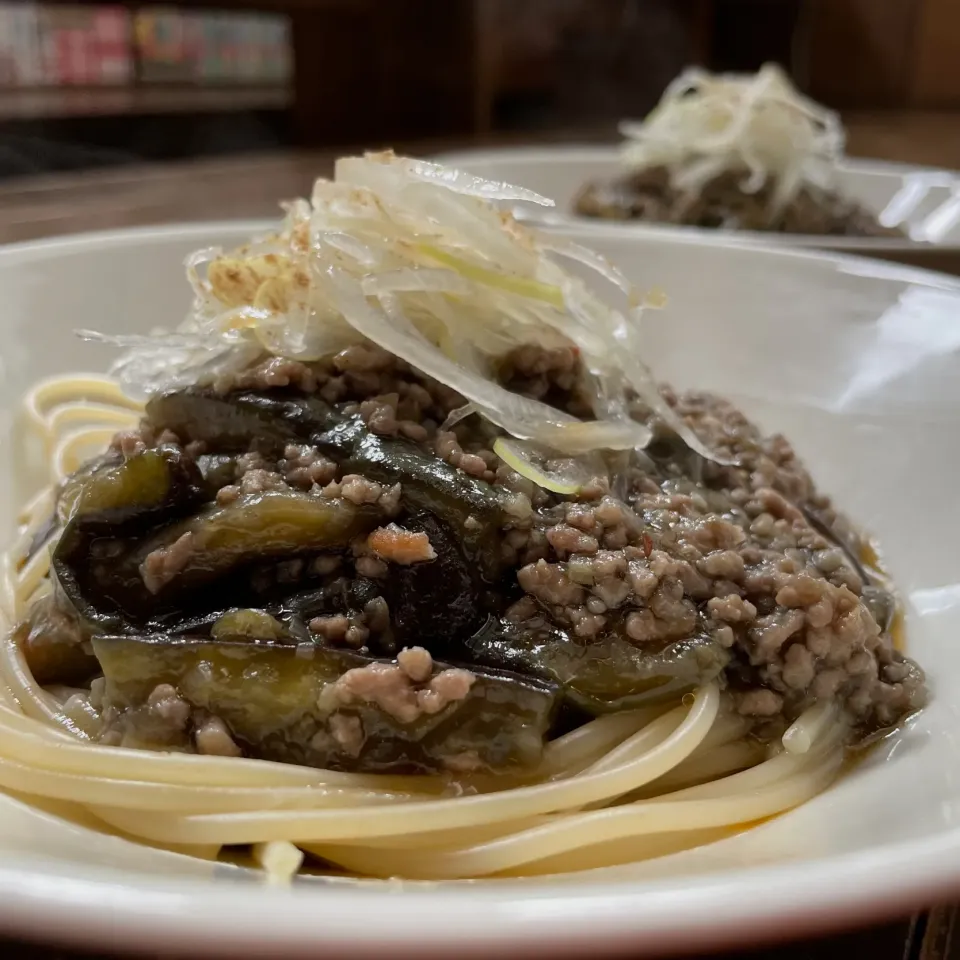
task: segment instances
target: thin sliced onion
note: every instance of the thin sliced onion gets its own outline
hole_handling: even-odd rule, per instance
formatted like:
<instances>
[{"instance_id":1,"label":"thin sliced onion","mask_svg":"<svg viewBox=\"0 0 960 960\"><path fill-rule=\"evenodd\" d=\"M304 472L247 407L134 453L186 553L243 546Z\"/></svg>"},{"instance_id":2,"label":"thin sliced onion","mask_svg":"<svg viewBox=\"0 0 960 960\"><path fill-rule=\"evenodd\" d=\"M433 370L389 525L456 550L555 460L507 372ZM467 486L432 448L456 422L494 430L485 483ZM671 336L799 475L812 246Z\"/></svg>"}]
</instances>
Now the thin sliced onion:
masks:
<instances>
[{"instance_id":1,"label":"thin sliced onion","mask_svg":"<svg viewBox=\"0 0 960 960\"><path fill-rule=\"evenodd\" d=\"M365 184L371 162L390 165L412 179L441 186L454 192L486 200L515 201L526 201L545 206L555 206L555 201L526 188L478 177L468 172L426 161L406 158L397 158L389 153L368 155L364 158L348 158L338 161L336 171L337 179Z\"/></svg>"},{"instance_id":2,"label":"thin sliced onion","mask_svg":"<svg viewBox=\"0 0 960 960\"><path fill-rule=\"evenodd\" d=\"M429 244L421 244L418 249L432 259L444 264L460 275L477 283L484 284L509 293L515 293L525 297L539 300L558 308L563 306L563 294L559 288L533 280L500 274L496 271L475 265L460 257Z\"/></svg>"},{"instance_id":3,"label":"thin sliced onion","mask_svg":"<svg viewBox=\"0 0 960 960\"><path fill-rule=\"evenodd\" d=\"M563 452L574 454L605 448L616 450L645 446L650 440L650 431L641 424L606 421L581 422L546 404L512 393L494 382L455 363L418 331L399 308L395 295L383 295L380 300L383 310L373 306L341 272L329 267L326 275L338 307L349 324L365 336L433 378L456 390L475 404L483 415L515 437L542 442Z\"/></svg>"},{"instance_id":4,"label":"thin sliced onion","mask_svg":"<svg viewBox=\"0 0 960 960\"><path fill-rule=\"evenodd\" d=\"M574 496L602 470L602 465L574 459L563 460L561 465L556 463L557 454L536 445L505 437L498 437L492 450L512 469L541 488L563 496Z\"/></svg>"},{"instance_id":5,"label":"thin sliced onion","mask_svg":"<svg viewBox=\"0 0 960 960\"><path fill-rule=\"evenodd\" d=\"M127 350L113 367L123 384L139 396L229 375L270 354L312 363L353 343L370 340L463 395L470 407L514 437L574 456L601 449L622 450L641 448L650 441L650 428L627 415L631 395L638 395L695 449L707 454L694 435L660 398L655 379L640 358L643 298L611 263L576 243L540 235L498 209L489 200L548 202L534 192L387 153L338 160L335 180L317 180L310 201L286 204L286 217L278 232L221 255L215 250L200 251L187 260L196 298L191 313L177 330L142 337L106 338ZM574 350L589 376L585 387L594 391L596 420L583 422L544 403L511 392L495 381L498 358L530 343L547 350ZM626 302L620 310L564 268L561 259L578 261ZM206 264L208 277L198 275Z\"/></svg>"},{"instance_id":6,"label":"thin sliced onion","mask_svg":"<svg viewBox=\"0 0 960 960\"><path fill-rule=\"evenodd\" d=\"M449 413L440 428L440 432L447 432L463 420L479 412L478 408L471 401L459 407Z\"/></svg>"},{"instance_id":7,"label":"thin sliced onion","mask_svg":"<svg viewBox=\"0 0 960 960\"><path fill-rule=\"evenodd\" d=\"M365 294L376 297L384 294L406 292L435 292L466 296L471 294L473 287L454 270L434 270L423 268L416 269L406 268L377 275L367 276L361 282L362 289Z\"/></svg>"},{"instance_id":8,"label":"thin sliced onion","mask_svg":"<svg viewBox=\"0 0 960 960\"><path fill-rule=\"evenodd\" d=\"M186 258L185 263L188 280L197 297L204 297L209 292L199 274L198 268L207 264L223 254L222 247L209 247L194 252Z\"/></svg>"},{"instance_id":9,"label":"thin sliced onion","mask_svg":"<svg viewBox=\"0 0 960 960\"><path fill-rule=\"evenodd\" d=\"M646 300L618 268L603 256L571 240L537 231L538 243L541 249L557 253L566 258L580 263L601 276L625 294L631 307L640 307Z\"/></svg>"},{"instance_id":10,"label":"thin sliced onion","mask_svg":"<svg viewBox=\"0 0 960 960\"><path fill-rule=\"evenodd\" d=\"M804 185L826 190L833 182L836 166L844 147L844 132L838 115L800 94L780 67L768 63L756 75L712 74L698 68L686 70L669 85L657 107L640 123L629 121L619 125L624 138L623 161L633 171L665 165L676 189L694 193L722 172L747 173L741 189L752 194L772 180L771 206L775 211L793 199Z\"/></svg>"}]
</instances>

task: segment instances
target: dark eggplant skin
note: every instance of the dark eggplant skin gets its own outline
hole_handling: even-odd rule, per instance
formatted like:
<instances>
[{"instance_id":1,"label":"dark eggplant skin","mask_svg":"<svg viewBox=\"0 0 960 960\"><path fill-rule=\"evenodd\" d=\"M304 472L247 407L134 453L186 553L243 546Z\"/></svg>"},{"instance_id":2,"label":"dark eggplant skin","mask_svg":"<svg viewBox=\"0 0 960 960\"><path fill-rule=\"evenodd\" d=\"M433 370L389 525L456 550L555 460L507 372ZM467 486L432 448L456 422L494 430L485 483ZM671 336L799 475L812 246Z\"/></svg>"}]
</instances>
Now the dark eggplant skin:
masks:
<instances>
[{"instance_id":1,"label":"dark eggplant skin","mask_svg":"<svg viewBox=\"0 0 960 960\"><path fill-rule=\"evenodd\" d=\"M328 432L314 436L311 440L326 455L341 465L344 473L356 473L384 484L401 483L403 503L413 511L433 514L458 534L466 558L476 565L487 582L495 583L501 573L496 538L502 510L500 499L489 483L467 475L408 440L383 437L371 432L358 415L344 421Z\"/></svg>"},{"instance_id":2,"label":"dark eggplant skin","mask_svg":"<svg viewBox=\"0 0 960 960\"><path fill-rule=\"evenodd\" d=\"M371 531L382 518L373 507L357 505L345 499L319 497L294 491L278 490L244 496L226 506L207 504L190 517L164 527L138 544L128 559L139 570L151 553L170 547L187 535L195 545L191 554L165 582L148 585L147 589L157 597L182 589L192 589L211 582L231 571L259 560L281 559L313 551L322 551L345 548L352 540Z\"/></svg>"},{"instance_id":3,"label":"dark eggplant skin","mask_svg":"<svg viewBox=\"0 0 960 960\"><path fill-rule=\"evenodd\" d=\"M125 552L122 544L140 539L151 529L187 515L208 498L209 493L196 466L175 447L160 447L143 452L125 461L105 461L73 487L64 529L53 553L51 569L52 575L61 592L90 631L123 629L123 619L115 602L96 587L97 574L115 565L116 554ZM103 555L99 563L92 562L94 553Z\"/></svg>"},{"instance_id":4,"label":"dark eggplant skin","mask_svg":"<svg viewBox=\"0 0 960 960\"><path fill-rule=\"evenodd\" d=\"M316 617L326 617L339 614L348 616L360 614L369 602L383 595L383 587L375 581L367 578L349 579L345 577L338 577L325 585L295 593L276 605L268 608L269 612L286 626L291 635L300 640L315 640L308 627L310 620Z\"/></svg>"},{"instance_id":5,"label":"dark eggplant skin","mask_svg":"<svg viewBox=\"0 0 960 960\"><path fill-rule=\"evenodd\" d=\"M209 626L225 609L272 604L271 598L250 596L244 577L233 579L228 575L258 561L346 548L353 539L371 531L382 519L374 509L296 492L270 492L248 496L224 507L204 502L203 479L196 469L187 488L166 475L179 466L179 460L150 451L93 475L81 486L73 516L54 556L54 570L62 589L92 632L127 632L148 627L180 633L188 624ZM404 476L404 492L421 505L436 505L437 514L423 510L401 519L410 528L427 532L439 557L429 563L393 568L385 586L400 644L427 646L433 654L450 655L453 641L471 635L493 602L491 585L478 560L490 554L473 529L466 529L463 505L453 508L454 470L445 464L425 481L419 465L429 457L409 444L398 443L392 476ZM187 534L198 547L182 567L161 583L146 583L143 568L149 554L170 547ZM123 486L132 478L140 479L135 492ZM182 503L165 499L182 491L186 494ZM379 443L365 447L384 453ZM177 514L188 508L190 515L177 519ZM455 528L440 517L452 516Z\"/></svg>"},{"instance_id":6,"label":"dark eggplant skin","mask_svg":"<svg viewBox=\"0 0 960 960\"><path fill-rule=\"evenodd\" d=\"M55 589L37 601L31 610L29 619L16 627L12 635L14 641L20 649L36 682L42 685L52 684L81 685L92 679L99 671L99 666L87 643L90 637L69 602Z\"/></svg>"},{"instance_id":7,"label":"dark eggplant skin","mask_svg":"<svg viewBox=\"0 0 960 960\"><path fill-rule=\"evenodd\" d=\"M318 643L318 637L309 630L309 623L314 618L336 615L359 616L370 601L383 596L383 586L376 581L365 578L350 579L340 576L328 582L305 586L292 592L288 586L278 597L257 598L254 606L249 591L240 589L206 590L203 594L207 602L197 611L173 610L157 614L142 628L129 624L125 632L137 635L147 630L157 635L205 637L216 631L218 623L239 611L268 617L280 624L290 643ZM391 636L389 646L381 651L374 643L374 654L396 652Z\"/></svg>"},{"instance_id":8,"label":"dark eggplant skin","mask_svg":"<svg viewBox=\"0 0 960 960\"><path fill-rule=\"evenodd\" d=\"M153 398L146 412L154 430L171 429L185 441L206 441L225 451L257 451L278 457L288 443L309 443L339 465L342 475L357 474L385 485L401 484L403 515L399 520L408 528L427 531L440 557L429 563L390 570L389 599L400 642L421 644L439 655L449 655L452 638L460 642L477 628L491 604L491 592L497 588L502 574L498 536L502 518L501 499L489 483L467 475L407 439L382 436L371 432L359 415L344 414L320 400L285 391L243 392L220 395L208 390L196 389Z\"/></svg>"},{"instance_id":9,"label":"dark eggplant skin","mask_svg":"<svg viewBox=\"0 0 960 960\"><path fill-rule=\"evenodd\" d=\"M719 676L730 660L730 653L713 639L705 636L673 641L657 649L644 649L615 631L592 641L582 641L541 619L523 623L492 618L466 643L478 663L538 677L560 685L568 702L592 716L651 705L672 700Z\"/></svg>"},{"instance_id":10,"label":"dark eggplant skin","mask_svg":"<svg viewBox=\"0 0 960 960\"><path fill-rule=\"evenodd\" d=\"M432 513L457 532L466 554L491 584L499 578L499 552L495 547L495 530L502 513L501 502L490 484L466 474L406 439L381 436L370 431L360 416L343 414L317 398L277 391L260 394L247 391L221 395L202 388L156 396L147 406L147 419L156 430L169 428L185 441L202 441L215 444L218 451L241 452L252 450L279 456L288 443L311 443L340 466L343 474L355 473L384 484L402 484L404 506L414 511Z\"/></svg>"},{"instance_id":11,"label":"dark eggplant skin","mask_svg":"<svg viewBox=\"0 0 960 960\"><path fill-rule=\"evenodd\" d=\"M414 773L462 769L465 762L473 769L505 771L536 766L558 704L556 685L495 670L471 670L474 678L466 695L434 713L418 712L402 719L373 701L337 695L337 680L351 670L378 664L380 668L399 671L392 661L376 660L349 651L299 644L201 639L142 636L99 636L92 642L106 679L105 699L120 710L139 710L159 683L172 685L191 706L220 718L248 756L334 769ZM449 666L435 662L433 677ZM341 736L344 729L352 731L351 740Z\"/></svg>"},{"instance_id":12,"label":"dark eggplant skin","mask_svg":"<svg viewBox=\"0 0 960 960\"><path fill-rule=\"evenodd\" d=\"M449 656L463 651L458 641L471 635L483 621L486 597L475 571L449 527L432 514L424 513L404 520L406 529L426 532L436 555L435 560L393 568L384 584L398 646L423 646L436 656Z\"/></svg>"},{"instance_id":13,"label":"dark eggplant skin","mask_svg":"<svg viewBox=\"0 0 960 960\"><path fill-rule=\"evenodd\" d=\"M75 553L55 556L55 571L67 595L84 617L97 624L98 630L122 631L122 624L140 626L201 609L210 609L210 605L243 605L243 597L234 596L238 587L242 593L246 580L230 584L230 574L262 559L294 557L309 551L344 548L355 538L372 530L380 519L377 511L339 499L329 499L292 492L271 491L242 498L224 507L209 503L189 517L171 522L144 536L110 540L117 554L101 559L80 546ZM176 569L162 577L149 575L149 556L182 543L188 538L191 548Z\"/></svg>"},{"instance_id":14,"label":"dark eggplant skin","mask_svg":"<svg viewBox=\"0 0 960 960\"><path fill-rule=\"evenodd\" d=\"M254 449L262 454L279 456L287 444L308 442L312 436L334 427L344 419L328 404L318 398L278 392L258 393L244 390L223 395L202 387L163 394L150 400L146 409L147 420L156 430L169 429L185 442L198 441L213 445L220 453L245 453Z\"/></svg>"},{"instance_id":15,"label":"dark eggplant skin","mask_svg":"<svg viewBox=\"0 0 960 960\"><path fill-rule=\"evenodd\" d=\"M139 532L173 517L187 513L198 504L209 498L210 492L193 462L175 446L161 445L124 460L109 459L102 462L90 473L78 475L79 487L71 495L66 485L60 501L69 498L69 512L64 518L68 524L101 534Z\"/></svg>"}]
</instances>

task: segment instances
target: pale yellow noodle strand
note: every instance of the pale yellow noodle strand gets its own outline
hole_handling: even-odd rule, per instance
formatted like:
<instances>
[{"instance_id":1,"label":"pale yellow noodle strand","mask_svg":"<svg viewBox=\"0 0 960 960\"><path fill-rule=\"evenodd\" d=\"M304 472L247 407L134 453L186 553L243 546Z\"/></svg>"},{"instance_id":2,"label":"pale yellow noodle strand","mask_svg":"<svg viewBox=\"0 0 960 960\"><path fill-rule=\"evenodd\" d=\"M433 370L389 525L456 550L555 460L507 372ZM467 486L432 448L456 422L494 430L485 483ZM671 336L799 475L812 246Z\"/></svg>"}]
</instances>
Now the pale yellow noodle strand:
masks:
<instances>
[{"instance_id":1,"label":"pale yellow noodle strand","mask_svg":"<svg viewBox=\"0 0 960 960\"><path fill-rule=\"evenodd\" d=\"M61 438L54 448L53 456L54 470L58 480L64 479L77 470L94 455L109 444L116 432L114 428L91 428L87 427L68 433Z\"/></svg>"},{"instance_id":2,"label":"pale yellow noodle strand","mask_svg":"<svg viewBox=\"0 0 960 960\"><path fill-rule=\"evenodd\" d=\"M759 764L764 758L763 746L745 741L732 741L715 747L710 751L692 756L639 792L638 798L648 799L655 795L669 792L715 779L728 776Z\"/></svg>"},{"instance_id":3,"label":"pale yellow noodle strand","mask_svg":"<svg viewBox=\"0 0 960 960\"><path fill-rule=\"evenodd\" d=\"M698 757L710 751L716 747L741 739L749 733L752 725L745 718L731 712L724 712L719 716L708 734L694 752L691 758Z\"/></svg>"},{"instance_id":4,"label":"pale yellow noodle strand","mask_svg":"<svg viewBox=\"0 0 960 960\"><path fill-rule=\"evenodd\" d=\"M114 433L137 423L137 416L133 412L93 403L78 402L64 405L53 410L47 419L46 424L51 431L56 434L64 433L78 424L102 427L113 426Z\"/></svg>"},{"instance_id":5,"label":"pale yellow noodle strand","mask_svg":"<svg viewBox=\"0 0 960 960\"><path fill-rule=\"evenodd\" d=\"M824 756L832 754L839 749L847 729L839 726L829 731L805 754L794 755L784 752L751 768L718 780L683 789L679 791L651 798L651 802L685 799L709 799L740 795L747 792L767 787L772 783L794 775L812 765L821 762Z\"/></svg>"},{"instance_id":6,"label":"pale yellow noodle strand","mask_svg":"<svg viewBox=\"0 0 960 960\"><path fill-rule=\"evenodd\" d=\"M49 546L42 546L19 570L15 611L21 616L26 613L25 605L37 592L42 585L50 569L51 559Z\"/></svg>"},{"instance_id":7,"label":"pale yellow noodle strand","mask_svg":"<svg viewBox=\"0 0 960 960\"><path fill-rule=\"evenodd\" d=\"M12 790L5 790L6 794L35 809L52 815L95 833L118 837L136 843L158 849L207 860L215 860L221 848L217 845L200 845L184 846L151 844L139 838L132 838L128 835L111 827L80 804L22 793Z\"/></svg>"},{"instance_id":8,"label":"pale yellow noodle strand","mask_svg":"<svg viewBox=\"0 0 960 960\"><path fill-rule=\"evenodd\" d=\"M678 728L683 721L687 711L682 707L678 707L648 725L616 746L605 755L587 768L580 776L584 776L601 773L621 767L635 759L648 753L651 748L667 738Z\"/></svg>"},{"instance_id":9,"label":"pale yellow noodle strand","mask_svg":"<svg viewBox=\"0 0 960 960\"><path fill-rule=\"evenodd\" d=\"M785 732L782 739L785 750L793 754L801 754L807 751L820 735L833 724L837 723L839 719L839 708L832 700L825 700L815 704L804 712Z\"/></svg>"},{"instance_id":10,"label":"pale yellow noodle strand","mask_svg":"<svg viewBox=\"0 0 960 960\"><path fill-rule=\"evenodd\" d=\"M548 776L577 770L593 762L617 744L666 712L669 706L658 707L613 714L595 719L546 745L540 772Z\"/></svg>"},{"instance_id":11,"label":"pale yellow noodle strand","mask_svg":"<svg viewBox=\"0 0 960 960\"><path fill-rule=\"evenodd\" d=\"M658 707L633 712L631 717L613 715L596 719L572 733L576 734L588 727L594 727L590 737L581 737L561 744L560 739L550 744L547 749L558 744L558 752L568 753L566 759L572 760L571 748L582 752L581 759L596 750L596 741L601 735L605 743L613 732L621 737L644 720L648 722L644 730L647 735L643 744L644 749L649 750L675 730L686 711L681 708L669 712L680 716L671 716L670 722L654 727L653 722L668 708ZM436 831L408 836L385 837L378 839L377 845L397 849L416 847L440 847L454 845L461 846L469 840L476 842L497 836L505 832L534 826L546 820L547 816L529 818L523 821L497 823L481 827L469 828L459 827L444 831ZM584 770L565 770L564 776L583 776ZM364 836L351 841L361 845L367 842ZM633 737L634 745L633 756L642 751L635 749L639 742ZM607 722L616 719L630 721L617 724ZM608 749L614 745L616 740L608 744ZM621 765L622 760L610 766ZM593 768L588 772L596 772Z\"/></svg>"},{"instance_id":12,"label":"pale yellow noodle strand","mask_svg":"<svg viewBox=\"0 0 960 960\"><path fill-rule=\"evenodd\" d=\"M546 744L541 762L536 768L524 771L471 777L463 783L469 792L487 793L575 775L601 757L622 740L664 713L668 705L600 717L590 721L573 731Z\"/></svg>"},{"instance_id":13,"label":"pale yellow noodle strand","mask_svg":"<svg viewBox=\"0 0 960 960\"><path fill-rule=\"evenodd\" d=\"M59 699L37 686L16 643L0 644L0 787L32 794L35 804L83 826L174 851L212 858L223 844L253 844L254 857L274 879L290 878L303 858L294 843L362 873L432 878L527 874L601 866L668 852L725 835L744 823L785 809L828 783L841 757L835 711L817 704L787 731L784 754L756 764L760 748L742 740L745 723L734 715L718 713L719 692L713 683L699 691L688 709L669 705L599 718L546 746L542 764L532 773L466 778L458 783L444 778L346 774L259 761L147 752L85 744L77 724L64 713ZM27 425L47 451L54 484L105 447L117 429L136 426L143 409L107 377L81 375L42 382L26 398ZM22 513L22 524L0 570L0 614L10 622L21 618L44 586L51 558L46 546L27 557L55 504L54 490L37 493ZM642 803L617 801L640 793L657 794Z\"/></svg>"},{"instance_id":14,"label":"pale yellow noodle strand","mask_svg":"<svg viewBox=\"0 0 960 960\"><path fill-rule=\"evenodd\" d=\"M535 769L519 773L470 778L468 786L477 792L487 793L549 780L570 777L581 772L623 740L660 716L669 709L669 704L655 707L604 716L595 719L546 745L542 761Z\"/></svg>"},{"instance_id":15,"label":"pale yellow noodle strand","mask_svg":"<svg viewBox=\"0 0 960 960\"><path fill-rule=\"evenodd\" d=\"M294 809L353 808L368 805L400 803L426 799L424 794L400 794L354 788L296 787L215 787L166 784L128 779L110 779L88 774L78 775L34 767L5 758L0 758L0 786L50 798L73 801L91 806L108 805L142 811L159 811L188 815L196 813Z\"/></svg>"},{"instance_id":16,"label":"pale yellow noodle strand","mask_svg":"<svg viewBox=\"0 0 960 960\"><path fill-rule=\"evenodd\" d=\"M18 517L18 521L29 532L39 527L53 510L55 506L56 497L54 491L48 487L38 492L21 511Z\"/></svg>"},{"instance_id":17,"label":"pale yellow noodle strand","mask_svg":"<svg viewBox=\"0 0 960 960\"><path fill-rule=\"evenodd\" d=\"M708 731L718 712L719 692L714 682L698 690L686 719L675 732L644 755L613 770L518 789L499 794L459 798L456 803L440 801L404 804L367 810L276 813L271 811L246 814L202 815L178 818L161 815L143 820L125 810L98 808L97 815L122 828L164 842L190 843L215 841L224 844L263 842L276 839L315 842L361 836L373 838L417 831L428 832L528 817L584 805L631 791L665 772L689 755Z\"/></svg>"},{"instance_id":18,"label":"pale yellow noodle strand","mask_svg":"<svg viewBox=\"0 0 960 960\"><path fill-rule=\"evenodd\" d=\"M532 828L548 822L554 814L518 820L506 820L477 827L463 827L449 830L376 838L373 842L362 836L337 841L337 846L374 847L378 849L407 850L432 850L457 849L466 845L483 843L506 834ZM323 845L297 841L303 849L322 857Z\"/></svg>"},{"instance_id":19,"label":"pale yellow noodle strand","mask_svg":"<svg viewBox=\"0 0 960 960\"><path fill-rule=\"evenodd\" d=\"M66 728L80 739L88 739L70 718L64 714L59 703L36 683L12 635L8 634L0 640L0 675L25 713L37 720L43 721Z\"/></svg>"},{"instance_id":20,"label":"pale yellow noodle strand","mask_svg":"<svg viewBox=\"0 0 960 960\"><path fill-rule=\"evenodd\" d=\"M15 623L24 616L26 603L45 577L49 568L49 550L43 549L24 566L24 561L37 533L52 513L55 498L52 490L48 488L39 492L21 513L19 520L20 526L11 548L0 556L0 613L11 623Z\"/></svg>"},{"instance_id":21,"label":"pale yellow noodle strand","mask_svg":"<svg viewBox=\"0 0 960 960\"><path fill-rule=\"evenodd\" d=\"M665 856L730 837L743 829L738 825L713 828L674 831L631 837L619 837L612 841L589 844L561 854L526 863L519 869L503 871L493 876L506 878L513 877L532 877L592 870L636 863L655 858Z\"/></svg>"},{"instance_id":22,"label":"pale yellow noodle strand","mask_svg":"<svg viewBox=\"0 0 960 960\"><path fill-rule=\"evenodd\" d=\"M356 787L384 792L429 792L430 788L444 789L445 783L424 778L350 774L264 761L145 751L86 744L67 738L52 740L47 736L50 731L35 724L20 730L10 723L2 722L0 726L0 755L36 768L104 777L120 780L142 780L160 784L251 787L309 786L314 787Z\"/></svg>"},{"instance_id":23,"label":"pale yellow noodle strand","mask_svg":"<svg viewBox=\"0 0 960 960\"><path fill-rule=\"evenodd\" d=\"M61 726L50 723L44 723L26 715L17 708L4 705L0 707L0 755L3 755L3 745L6 739L7 731L18 731L48 741L77 745L78 740L77 736Z\"/></svg>"},{"instance_id":24,"label":"pale yellow noodle strand","mask_svg":"<svg viewBox=\"0 0 960 960\"><path fill-rule=\"evenodd\" d=\"M320 859L326 859L325 854L337 850L337 856L350 857L350 848L361 857L372 857L376 850L449 852L476 845L551 822L551 816L515 823L506 823L474 830L452 831L444 835L445 843L438 843L436 834L380 839L373 845L360 839L330 845L303 843L299 845L303 850ZM596 854L596 862L587 866L602 866L642 859L693 846L705 831L675 831L657 836L652 835L638 838L622 838L615 842L621 846L628 843L634 852L625 857L620 849L613 853L610 844L588 844L580 851L585 861L595 855L586 851L606 851ZM710 831L714 838L730 835L736 828L724 827Z\"/></svg>"},{"instance_id":25,"label":"pale yellow noodle strand","mask_svg":"<svg viewBox=\"0 0 960 960\"><path fill-rule=\"evenodd\" d=\"M835 751L814 768L749 794L703 801L696 800L628 805L552 819L548 824L471 848L435 853L402 852L383 850L361 851L334 845L318 847L324 857L352 870L379 875L401 875L414 879L453 879L505 873L539 860L573 852L586 845L671 831L715 828L760 820L796 806L820 792L835 778L843 759L841 751Z\"/></svg>"},{"instance_id":26,"label":"pale yellow noodle strand","mask_svg":"<svg viewBox=\"0 0 960 960\"><path fill-rule=\"evenodd\" d=\"M78 374L65 377L55 377L39 381L25 396L23 406L28 415L36 425L43 427L47 425L51 411L58 406L85 402L128 410L135 414L142 413L143 405L125 394L117 381L109 377L97 374Z\"/></svg>"},{"instance_id":27,"label":"pale yellow noodle strand","mask_svg":"<svg viewBox=\"0 0 960 960\"><path fill-rule=\"evenodd\" d=\"M4 708L12 710L20 710L20 706L13 694L5 684L0 681L0 708Z\"/></svg>"},{"instance_id":28,"label":"pale yellow noodle strand","mask_svg":"<svg viewBox=\"0 0 960 960\"><path fill-rule=\"evenodd\" d=\"M729 713L722 713L715 722L709 733L688 758L661 777L629 795L630 799L644 799L661 794L667 789L676 789L709 779L712 775L701 771L717 770L715 776L726 775L767 760L765 747L758 742L743 738L749 732L750 724L743 717Z\"/></svg>"}]
</instances>

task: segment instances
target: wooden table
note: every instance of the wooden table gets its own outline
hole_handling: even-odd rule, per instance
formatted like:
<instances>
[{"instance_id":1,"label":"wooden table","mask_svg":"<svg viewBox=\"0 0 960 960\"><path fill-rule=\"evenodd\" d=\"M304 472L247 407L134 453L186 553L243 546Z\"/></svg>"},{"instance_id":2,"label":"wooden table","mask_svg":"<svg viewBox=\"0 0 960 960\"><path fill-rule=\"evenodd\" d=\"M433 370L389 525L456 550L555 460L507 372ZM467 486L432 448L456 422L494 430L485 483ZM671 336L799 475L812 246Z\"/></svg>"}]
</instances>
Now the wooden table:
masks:
<instances>
[{"instance_id":1,"label":"wooden table","mask_svg":"<svg viewBox=\"0 0 960 960\"><path fill-rule=\"evenodd\" d=\"M336 151L209 160L177 164L112 168L108 170L16 180L0 185L0 242L30 240L58 234L150 224L220 219L269 217L276 214L278 199L307 194L315 176L330 174ZM960 960L960 935L953 937L957 908L941 907L916 916L866 930L818 940L729 955L730 960L832 960L838 958L873 960ZM866 113L846 116L850 154L960 169L960 113ZM96 954L79 954L27 945L0 938L0 956L5 960L72 960L111 955L109 942ZM412 152L426 153L454 145L430 143L408 148ZM50 930L53 937L69 939L68 932ZM585 139L582 133L566 139ZM562 140L564 135L556 134L549 139Z\"/></svg>"}]
</instances>

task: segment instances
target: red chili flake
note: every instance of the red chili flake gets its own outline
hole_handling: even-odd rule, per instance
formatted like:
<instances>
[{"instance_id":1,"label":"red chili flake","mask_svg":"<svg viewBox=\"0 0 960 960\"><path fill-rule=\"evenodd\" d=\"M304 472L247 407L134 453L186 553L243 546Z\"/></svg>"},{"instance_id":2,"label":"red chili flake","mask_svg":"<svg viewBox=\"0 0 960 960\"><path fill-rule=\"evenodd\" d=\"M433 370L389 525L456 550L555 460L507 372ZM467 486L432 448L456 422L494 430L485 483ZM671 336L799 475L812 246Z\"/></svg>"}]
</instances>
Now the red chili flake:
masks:
<instances>
[{"instance_id":1,"label":"red chili flake","mask_svg":"<svg viewBox=\"0 0 960 960\"><path fill-rule=\"evenodd\" d=\"M653 549L653 542L651 538L647 533L643 533L642 538L642 543L645 557L649 558Z\"/></svg>"}]
</instances>

